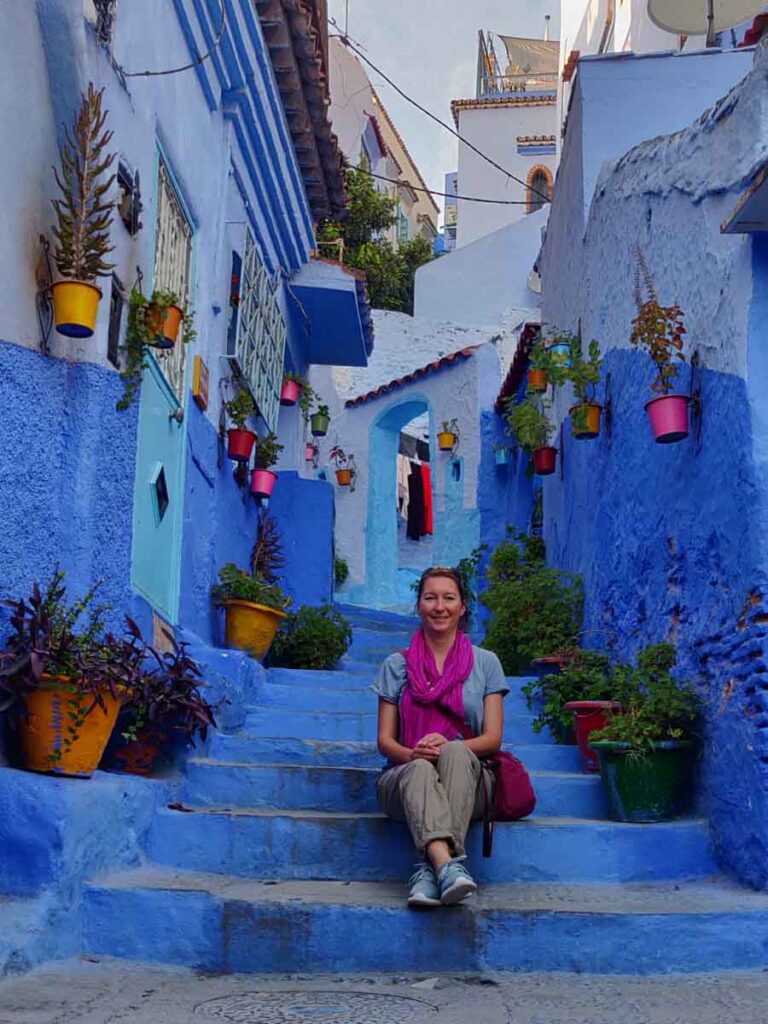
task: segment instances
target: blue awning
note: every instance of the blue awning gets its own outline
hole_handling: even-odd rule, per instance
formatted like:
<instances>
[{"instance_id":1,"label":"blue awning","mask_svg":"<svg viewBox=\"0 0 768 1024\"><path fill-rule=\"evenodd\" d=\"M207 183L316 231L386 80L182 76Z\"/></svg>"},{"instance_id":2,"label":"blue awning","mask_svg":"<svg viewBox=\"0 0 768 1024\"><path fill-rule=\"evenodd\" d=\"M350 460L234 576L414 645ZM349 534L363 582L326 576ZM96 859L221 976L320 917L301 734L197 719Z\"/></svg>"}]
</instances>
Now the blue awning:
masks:
<instances>
[{"instance_id":1,"label":"blue awning","mask_svg":"<svg viewBox=\"0 0 768 1024\"><path fill-rule=\"evenodd\" d=\"M302 342L302 355L309 364L353 366L365 366L373 349L373 327L363 274L330 260L313 259L294 274L290 282L290 289L297 301L291 304L291 314L294 319L297 336Z\"/></svg>"}]
</instances>

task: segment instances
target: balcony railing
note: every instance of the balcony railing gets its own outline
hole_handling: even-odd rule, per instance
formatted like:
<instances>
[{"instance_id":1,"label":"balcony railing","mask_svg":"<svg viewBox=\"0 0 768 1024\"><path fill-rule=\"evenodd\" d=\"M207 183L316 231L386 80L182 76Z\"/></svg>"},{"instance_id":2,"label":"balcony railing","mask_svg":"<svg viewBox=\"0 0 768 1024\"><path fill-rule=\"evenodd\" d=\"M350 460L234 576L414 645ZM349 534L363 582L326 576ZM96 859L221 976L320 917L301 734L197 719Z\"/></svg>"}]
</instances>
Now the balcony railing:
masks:
<instances>
[{"instance_id":1,"label":"balcony railing","mask_svg":"<svg viewBox=\"0 0 768 1024\"><path fill-rule=\"evenodd\" d=\"M557 89L558 76L557 72L531 72L523 74L491 76L486 74L480 77L478 98L485 96L493 96L514 95L526 93L555 93Z\"/></svg>"}]
</instances>

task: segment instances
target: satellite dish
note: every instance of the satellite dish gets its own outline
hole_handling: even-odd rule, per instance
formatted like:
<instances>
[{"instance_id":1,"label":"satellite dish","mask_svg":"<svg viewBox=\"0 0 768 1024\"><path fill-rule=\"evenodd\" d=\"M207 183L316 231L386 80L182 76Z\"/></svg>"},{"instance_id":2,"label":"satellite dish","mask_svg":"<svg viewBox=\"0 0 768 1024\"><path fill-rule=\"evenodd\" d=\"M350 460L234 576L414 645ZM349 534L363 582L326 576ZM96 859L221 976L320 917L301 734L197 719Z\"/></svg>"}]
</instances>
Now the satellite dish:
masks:
<instances>
[{"instance_id":1,"label":"satellite dish","mask_svg":"<svg viewBox=\"0 0 768 1024\"><path fill-rule=\"evenodd\" d=\"M707 34L707 46L716 46L715 34L719 32L735 26L759 13L764 8L764 3L757 3L752 0L648 0L648 14L652 22L661 29L678 34L691 35Z\"/></svg>"}]
</instances>

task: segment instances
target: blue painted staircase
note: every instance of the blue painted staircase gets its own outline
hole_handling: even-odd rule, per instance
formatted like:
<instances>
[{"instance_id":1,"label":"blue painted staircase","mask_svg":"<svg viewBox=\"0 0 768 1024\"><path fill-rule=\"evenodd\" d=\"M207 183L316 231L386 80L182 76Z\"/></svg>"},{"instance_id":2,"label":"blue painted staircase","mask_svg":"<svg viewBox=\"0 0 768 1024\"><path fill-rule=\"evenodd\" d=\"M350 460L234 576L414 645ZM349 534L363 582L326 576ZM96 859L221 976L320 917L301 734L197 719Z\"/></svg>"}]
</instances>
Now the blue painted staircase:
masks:
<instances>
[{"instance_id":1,"label":"blue painted staircase","mask_svg":"<svg viewBox=\"0 0 768 1024\"><path fill-rule=\"evenodd\" d=\"M477 899L458 907L418 913L405 908L405 887L415 856L406 828L378 814L373 785L381 760L375 749L375 699L368 689L376 666L386 654L405 645L415 622L406 618L347 608L355 640L338 672L269 671L265 690L238 732L213 735L205 755L190 760L178 803L156 812L147 836L145 865L93 881L85 890L83 911L85 952L184 965L215 972L557 970L635 974L765 967L768 947L768 898L717 877L705 820L693 819L655 825L628 825L606 821L600 780L579 773L576 751L534 733L517 678L505 703L504 744L522 758L532 773L538 797L536 815L528 821L497 826L493 858L481 858L478 826L473 826L468 846L471 870L482 885Z\"/></svg>"}]
</instances>

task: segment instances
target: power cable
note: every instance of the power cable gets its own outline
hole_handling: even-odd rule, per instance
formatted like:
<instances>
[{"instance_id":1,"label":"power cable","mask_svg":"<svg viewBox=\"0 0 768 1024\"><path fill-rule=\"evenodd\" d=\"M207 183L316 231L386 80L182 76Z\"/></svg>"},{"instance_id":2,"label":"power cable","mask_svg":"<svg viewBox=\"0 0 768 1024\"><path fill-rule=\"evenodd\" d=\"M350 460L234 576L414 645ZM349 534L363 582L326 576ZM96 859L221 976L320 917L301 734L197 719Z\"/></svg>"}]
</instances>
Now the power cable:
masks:
<instances>
[{"instance_id":1,"label":"power cable","mask_svg":"<svg viewBox=\"0 0 768 1024\"><path fill-rule=\"evenodd\" d=\"M550 197L508 171L439 117L420 104L402 89L366 56L358 46L346 34L340 33L339 37L343 43L355 52L359 58L378 74L403 98L431 119L440 125L492 166L508 178L522 185L531 192L539 196L547 203L551 202ZM329 21L334 28L339 29L338 23L331 17Z\"/></svg>"},{"instance_id":2,"label":"power cable","mask_svg":"<svg viewBox=\"0 0 768 1024\"><path fill-rule=\"evenodd\" d=\"M422 192L435 196L457 199L462 201L502 205L527 205L528 200L506 200L472 197L465 196L453 193L448 193L432 190L427 188L414 185L410 182L401 178L400 179L392 178L377 174L365 168L358 167L357 170L361 170L370 177L400 185L404 185L415 191Z\"/></svg>"},{"instance_id":3,"label":"power cable","mask_svg":"<svg viewBox=\"0 0 768 1024\"><path fill-rule=\"evenodd\" d=\"M221 0L221 22L216 36L208 51L197 59L180 67L164 70L147 70L139 72L128 72L119 64L115 62L116 69L126 78L135 77L149 77L171 75L195 68L205 62L214 52L221 42L226 25L226 0Z\"/></svg>"}]
</instances>

